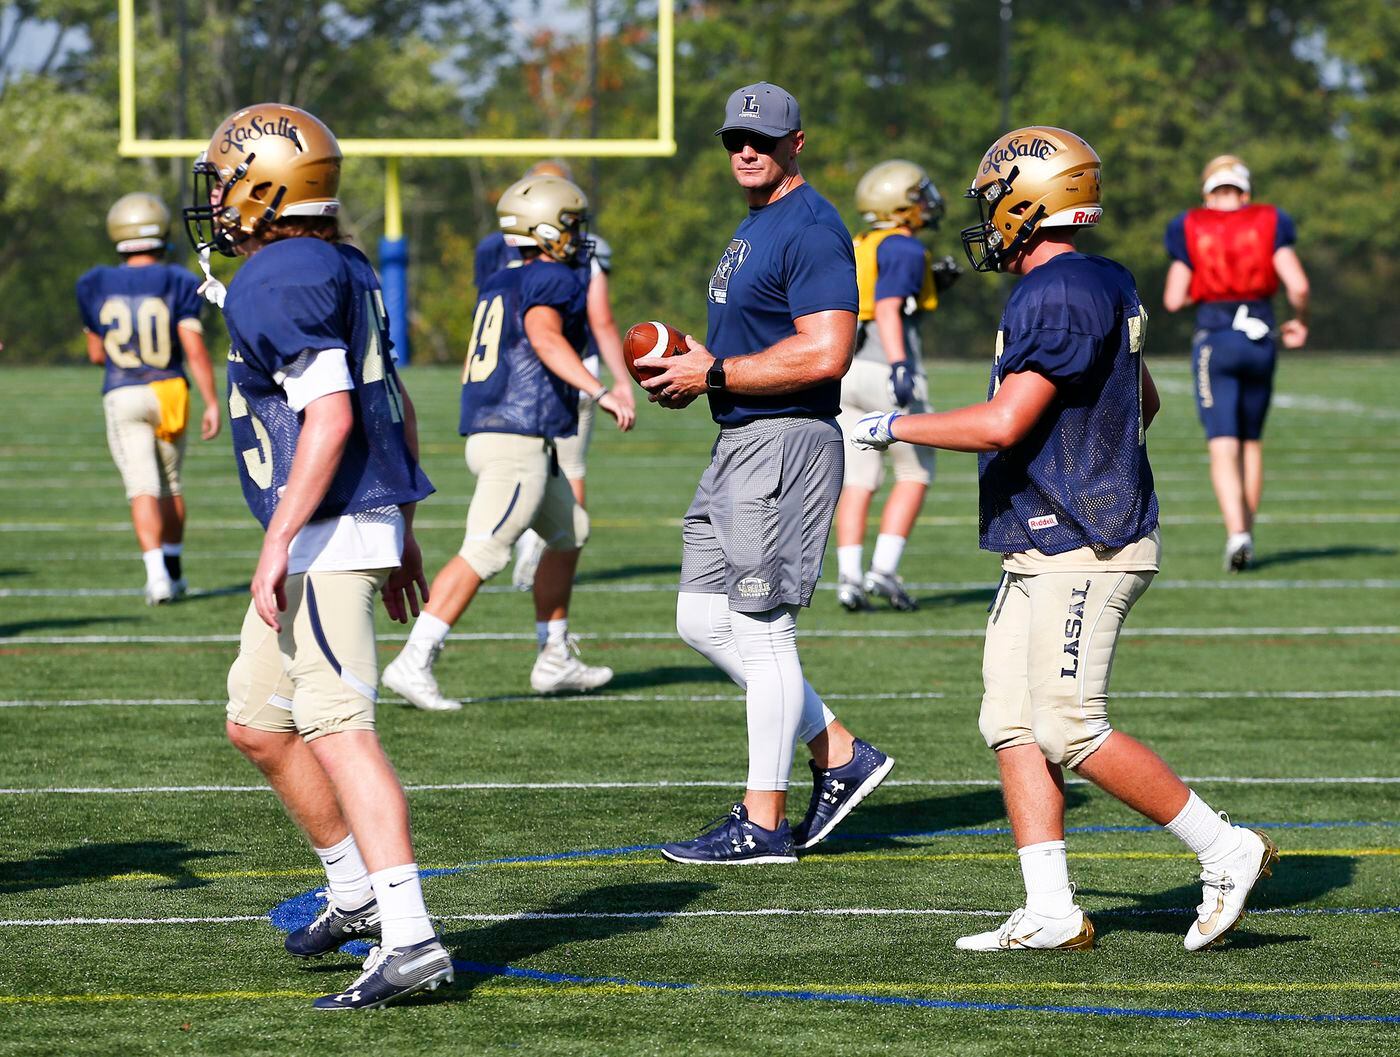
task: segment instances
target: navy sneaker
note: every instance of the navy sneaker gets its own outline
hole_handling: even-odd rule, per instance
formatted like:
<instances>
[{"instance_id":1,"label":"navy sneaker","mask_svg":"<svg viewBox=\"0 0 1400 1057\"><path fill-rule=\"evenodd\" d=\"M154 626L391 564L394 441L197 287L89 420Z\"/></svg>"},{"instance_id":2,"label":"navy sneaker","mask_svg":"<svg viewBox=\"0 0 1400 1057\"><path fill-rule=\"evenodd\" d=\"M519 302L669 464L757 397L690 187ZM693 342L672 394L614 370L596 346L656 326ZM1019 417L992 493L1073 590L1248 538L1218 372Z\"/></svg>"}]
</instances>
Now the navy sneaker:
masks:
<instances>
[{"instance_id":1,"label":"navy sneaker","mask_svg":"<svg viewBox=\"0 0 1400 1057\"><path fill-rule=\"evenodd\" d=\"M693 840L663 845L661 849L663 855L672 861L685 864L738 865L795 863L791 830L785 818L775 830L768 830L750 821L744 804L735 804L729 814L723 818L719 825Z\"/></svg>"},{"instance_id":2,"label":"navy sneaker","mask_svg":"<svg viewBox=\"0 0 1400 1057\"><path fill-rule=\"evenodd\" d=\"M878 787L892 769L895 760L858 737L854 742L854 756L847 764L834 768L820 770L814 761L809 761L814 780L812 798L804 820L792 832L793 847L798 850L810 849L825 839L861 801Z\"/></svg>"},{"instance_id":3,"label":"navy sneaker","mask_svg":"<svg viewBox=\"0 0 1400 1057\"><path fill-rule=\"evenodd\" d=\"M336 950L345 943L380 934L380 916L377 900L373 897L360 908L348 911L340 909L323 893L319 893L327 898L327 906L313 922L290 933L285 940L285 949L294 956L304 958L319 957Z\"/></svg>"},{"instance_id":4,"label":"navy sneaker","mask_svg":"<svg viewBox=\"0 0 1400 1057\"><path fill-rule=\"evenodd\" d=\"M435 936L421 942L404 947L388 949L375 946L364 963L362 974L344 992L320 997L313 1002L313 1008L321 1010L368 1009L379 1007L421 990L434 990L444 983L450 984L455 977L450 954Z\"/></svg>"}]
</instances>

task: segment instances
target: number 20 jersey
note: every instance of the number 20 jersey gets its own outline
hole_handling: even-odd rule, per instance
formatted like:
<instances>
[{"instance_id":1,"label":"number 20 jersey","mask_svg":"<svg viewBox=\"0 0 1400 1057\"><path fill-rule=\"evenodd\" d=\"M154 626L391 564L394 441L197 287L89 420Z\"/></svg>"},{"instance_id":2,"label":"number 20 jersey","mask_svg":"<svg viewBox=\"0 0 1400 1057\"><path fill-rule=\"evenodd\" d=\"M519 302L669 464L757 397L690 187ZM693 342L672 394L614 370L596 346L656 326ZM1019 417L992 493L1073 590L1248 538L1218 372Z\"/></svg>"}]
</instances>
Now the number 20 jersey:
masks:
<instances>
[{"instance_id":1,"label":"number 20 jersey","mask_svg":"<svg viewBox=\"0 0 1400 1057\"><path fill-rule=\"evenodd\" d=\"M1110 550L1141 540L1158 527L1158 504L1146 448L1142 408L1142 361L1146 316L1130 271L1105 257L1066 252L1037 267L1018 282L1004 309L988 394L989 401L1009 374L1033 371L1055 384L1056 396L1029 434L1011 448L979 455L980 548L1005 554L1037 550L1049 556L1088 546Z\"/></svg>"},{"instance_id":2,"label":"number 20 jersey","mask_svg":"<svg viewBox=\"0 0 1400 1057\"><path fill-rule=\"evenodd\" d=\"M368 259L356 248L305 236L272 243L251 256L230 285L223 312L229 333L228 397L230 429L245 499L255 517L267 528L288 478L300 431L301 415L290 408L279 377L296 371L299 357L326 350L344 349L353 388L349 393L355 421L336 474L312 521L422 500L434 490L408 449L404 433L403 410L379 282Z\"/></svg>"},{"instance_id":3,"label":"number 20 jersey","mask_svg":"<svg viewBox=\"0 0 1400 1057\"><path fill-rule=\"evenodd\" d=\"M199 318L202 303L196 277L182 266L160 263L141 266L98 266L81 276L75 290L84 327L102 340L106 356L103 393L121 387L183 377L183 352L177 329L180 321Z\"/></svg>"},{"instance_id":4,"label":"number 20 jersey","mask_svg":"<svg viewBox=\"0 0 1400 1057\"><path fill-rule=\"evenodd\" d=\"M533 306L549 306L560 313L564 338L580 354L586 346L587 269L575 269L554 260L540 259L531 263L494 272L480 287L471 336L462 378L460 432L464 436L476 433L493 432L552 438L576 434L578 418L578 392L544 366L525 335L524 316Z\"/></svg>"}]
</instances>

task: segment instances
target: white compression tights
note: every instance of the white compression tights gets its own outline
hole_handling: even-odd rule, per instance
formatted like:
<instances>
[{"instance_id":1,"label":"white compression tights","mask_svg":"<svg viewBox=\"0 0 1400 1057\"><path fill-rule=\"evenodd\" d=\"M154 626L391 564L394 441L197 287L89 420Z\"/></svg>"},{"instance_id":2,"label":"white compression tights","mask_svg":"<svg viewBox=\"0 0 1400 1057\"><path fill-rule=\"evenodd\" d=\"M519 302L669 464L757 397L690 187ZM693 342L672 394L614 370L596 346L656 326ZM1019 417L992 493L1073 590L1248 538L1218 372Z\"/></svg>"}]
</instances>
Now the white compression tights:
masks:
<instances>
[{"instance_id":1,"label":"white compression tights","mask_svg":"<svg viewBox=\"0 0 1400 1057\"><path fill-rule=\"evenodd\" d=\"M677 605L677 629L683 640L746 690L749 754L747 789L787 790L796 740L810 742L836 719L803 676L796 643L796 606L783 606L763 613L751 614L730 611L726 595L680 592Z\"/></svg>"}]
</instances>

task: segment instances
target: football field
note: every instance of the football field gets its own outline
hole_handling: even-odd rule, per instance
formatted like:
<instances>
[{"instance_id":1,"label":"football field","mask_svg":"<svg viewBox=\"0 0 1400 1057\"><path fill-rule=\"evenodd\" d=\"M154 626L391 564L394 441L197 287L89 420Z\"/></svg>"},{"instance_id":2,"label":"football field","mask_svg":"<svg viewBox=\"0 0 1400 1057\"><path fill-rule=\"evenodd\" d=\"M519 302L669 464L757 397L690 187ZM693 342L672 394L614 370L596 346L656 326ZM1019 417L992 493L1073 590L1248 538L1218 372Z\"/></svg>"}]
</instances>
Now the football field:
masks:
<instances>
[{"instance_id":1,"label":"football field","mask_svg":"<svg viewBox=\"0 0 1400 1057\"><path fill-rule=\"evenodd\" d=\"M889 1053L1384 1054L1400 1045L1400 358L1285 357L1268 434L1265 512L1256 531L1257 569L1229 578L1184 358L1158 353L1164 410L1148 436L1163 512L1164 570L1132 614L1118 657L1109 712L1116 725L1155 746L1211 804L1270 832L1284 856L1244 924L1218 949L1188 955L1181 942L1200 896L1195 860L1171 837L1082 782L1069 787L1070 869L1101 942L1091 953L984 954L954 951L956 936L995 927L1023 896L991 757L977 732L982 634L998 561L976 550L975 458L945 454L902 571L921 607L917 613L843 613L827 580L800 626L805 673L848 726L898 759L892 778L798 866L719 870L666 863L655 845L692 836L738 797L746 760L743 697L673 633L680 522L715 432L702 403L681 414L645 407L631 436L599 425L588 476L594 535L583 557L571 621L589 661L616 668L614 683L596 695L541 699L528 690L535 635L529 601L500 577L461 620L437 668L444 690L467 701L462 713L429 715L381 698L380 733L409 791L426 897L459 967L454 987L382 1012L326 1017L307 1006L355 977L359 960L348 953L301 965L282 952L282 933L310 919L321 870L255 772L223 739L225 687L261 536L238 491L228 436L192 445L187 462L189 600L152 611L141 603L142 568L103 430L97 371L9 369L0 432L0 940L0 1054L486 1053L623 1054ZM458 547L471 486L456 433L457 371L424 367L404 372L418 408L426 468L439 490L417 514L425 559L434 570ZM985 395L983 363L934 364L930 386L942 408ZM800 748L789 815L800 818L810 785ZM406 630L381 617L381 663L395 656Z\"/></svg>"}]
</instances>

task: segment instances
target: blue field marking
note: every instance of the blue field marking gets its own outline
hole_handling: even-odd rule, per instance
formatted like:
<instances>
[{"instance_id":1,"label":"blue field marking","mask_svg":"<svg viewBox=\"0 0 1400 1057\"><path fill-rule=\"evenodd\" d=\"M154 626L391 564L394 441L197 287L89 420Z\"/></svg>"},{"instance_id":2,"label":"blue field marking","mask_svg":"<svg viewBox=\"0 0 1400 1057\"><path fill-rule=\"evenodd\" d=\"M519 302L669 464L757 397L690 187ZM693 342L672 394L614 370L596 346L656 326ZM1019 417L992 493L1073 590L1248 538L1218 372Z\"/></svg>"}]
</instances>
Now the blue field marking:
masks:
<instances>
[{"instance_id":1,"label":"blue field marking","mask_svg":"<svg viewBox=\"0 0 1400 1057\"><path fill-rule=\"evenodd\" d=\"M827 840L853 840L904 839L958 836L1005 836L1011 833L1010 827L971 827L931 830L918 830L876 833L840 833L830 836ZM1400 827L1400 821L1380 821L1255 822L1238 823L1248 828L1271 830ZM1164 832L1164 827L1153 824L1131 825L1091 825L1065 828L1065 835Z\"/></svg>"},{"instance_id":2,"label":"blue field marking","mask_svg":"<svg viewBox=\"0 0 1400 1057\"><path fill-rule=\"evenodd\" d=\"M1354 1014L1303 1014L1230 1010L1200 1010L1078 1005L1064 1006L1037 1004L927 999L910 996L864 994L859 992L828 992L805 990L765 989L744 990L735 988L732 992L747 999L773 999L812 1002L850 1003L946 1011L1034 1013L1106 1017L1129 1017L1170 1020L1254 1021L1319 1024L1348 1023L1400 1024L1400 1015ZM714 988L691 982L666 982L580 975L454 960L453 965L458 971L487 976L515 978L550 983L580 985L607 984L654 990L706 991Z\"/></svg>"}]
</instances>

